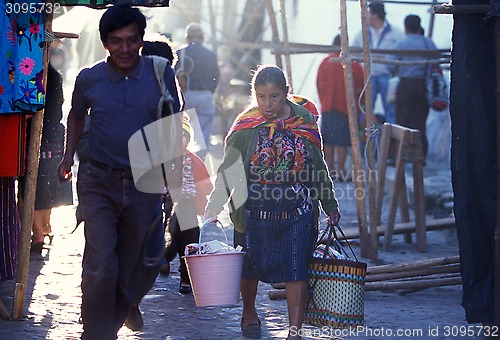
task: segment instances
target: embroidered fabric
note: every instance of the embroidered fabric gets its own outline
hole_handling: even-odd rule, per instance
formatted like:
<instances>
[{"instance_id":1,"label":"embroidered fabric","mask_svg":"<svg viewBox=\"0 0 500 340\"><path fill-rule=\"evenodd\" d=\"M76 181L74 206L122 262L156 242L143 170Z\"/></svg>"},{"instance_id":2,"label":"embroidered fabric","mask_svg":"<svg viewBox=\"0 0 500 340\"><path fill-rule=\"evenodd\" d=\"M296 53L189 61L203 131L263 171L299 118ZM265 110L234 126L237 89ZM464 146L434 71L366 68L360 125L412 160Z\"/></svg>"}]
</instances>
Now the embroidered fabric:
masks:
<instances>
[{"instance_id":1,"label":"embroidered fabric","mask_svg":"<svg viewBox=\"0 0 500 340\"><path fill-rule=\"evenodd\" d=\"M45 100L45 90L42 82L44 67L43 62L44 28L41 7L45 4L38 0L26 0L25 3L37 10L33 13L16 10L14 6L18 2L8 1L0 1L0 31L5 32L6 38L0 41L0 115L7 115L23 113L31 114L43 108Z\"/></svg>"}]
</instances>

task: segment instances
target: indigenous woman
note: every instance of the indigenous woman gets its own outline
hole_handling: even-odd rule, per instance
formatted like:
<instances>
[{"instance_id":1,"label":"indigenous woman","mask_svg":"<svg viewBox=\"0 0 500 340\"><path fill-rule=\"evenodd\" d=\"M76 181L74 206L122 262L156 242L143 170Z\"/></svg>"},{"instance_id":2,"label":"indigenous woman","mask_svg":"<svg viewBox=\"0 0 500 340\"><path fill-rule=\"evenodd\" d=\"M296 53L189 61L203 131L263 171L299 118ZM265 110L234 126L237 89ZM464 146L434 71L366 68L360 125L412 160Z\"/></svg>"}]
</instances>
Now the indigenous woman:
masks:
<instances>
[{"instance_id":1,"label":"indigenous woman","mask_svg":"<svg viewBox=\"0 0 500 340\"><path fill-rule=\"evenodd\" d=\"M255 305L255 300L259 281L274 283L285 282L290 330L288 340L297 338L302 325L307 291L308 260L311 256L317 235L320 203L330 223L337 224L340 218L332 182L323 159L320 136L315 116L304 107L289 99L289 88L283 71L275 66L263 65L258 68L252 79L252 104L237 117L225 140L225 151L223 163L219 169L214 190L211 194L205 215L207 219L216 219L230 197L230 216L235 228L234 244L243 246L245 256L241 287L243 310L241 325L243 336L253 338L261 338L261 325Z\"/></svg>"}]
</instances>

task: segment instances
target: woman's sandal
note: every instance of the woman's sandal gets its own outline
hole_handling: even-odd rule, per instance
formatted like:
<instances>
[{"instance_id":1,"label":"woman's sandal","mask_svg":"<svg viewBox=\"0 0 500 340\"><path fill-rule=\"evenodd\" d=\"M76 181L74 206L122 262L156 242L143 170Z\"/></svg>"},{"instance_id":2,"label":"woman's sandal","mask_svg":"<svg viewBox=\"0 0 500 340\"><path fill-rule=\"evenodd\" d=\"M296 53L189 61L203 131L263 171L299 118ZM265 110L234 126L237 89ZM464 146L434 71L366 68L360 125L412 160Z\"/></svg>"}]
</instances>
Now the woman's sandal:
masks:
<instances>
[{"instance_id":1,"label":"woman's sandal","mask_svg":"<svg viewBox=\"0 0 500 340\"><path fill-rule=\"evenodd\" d=\"M261 322L259 318L257 323L251 323L245 326L243 326L244 322L242 317L240 326L242 331L242 336L247 338L260 339L261 337Z\"/></svg>"},{"instance_id":2,"label":"woman's sandal","mask_svg":"<svg viewBox=\"0 0 500 340\"><path fill-rule=\"evenodd\" d=\"M39 242L36 242L31 244L30 249L30 253L35 254L41 254L43 249L44 243L43 241Z\"/></svg>"}]
</instances>

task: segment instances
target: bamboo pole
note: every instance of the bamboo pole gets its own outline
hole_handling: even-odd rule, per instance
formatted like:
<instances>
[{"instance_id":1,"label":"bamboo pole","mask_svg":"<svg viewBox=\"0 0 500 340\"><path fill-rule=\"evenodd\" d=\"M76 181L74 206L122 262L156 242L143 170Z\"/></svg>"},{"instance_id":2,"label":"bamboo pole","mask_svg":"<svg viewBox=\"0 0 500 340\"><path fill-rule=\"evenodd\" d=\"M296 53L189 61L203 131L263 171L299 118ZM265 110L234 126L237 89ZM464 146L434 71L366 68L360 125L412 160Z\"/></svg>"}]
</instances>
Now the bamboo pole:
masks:
<instances>
[{"instance_id":1,"label":"bamboo pole","mask_svg":"<svg viewBox=\"0 0 500 340\"><path fill-rule=\"evenodd\" d=\"M426 276L413 276L396 279L390 280L383 280L377 282L411 282L427 280L440 279L445 278L460 277L460 273L458 272L451 272L453 273L448 273L434 274Z\"/></svg>"},{"instance_id":2,"label":"bamboo pole","mask_svg":"<svg viewBox=\"0 0 500 340\"><path fill-rule=\"evenodd\" d=\"M437 219L429 221L426 221L426 231L431 231L447 229L456 227L454 218L444 218L442 219ZM393 232L396 234L400 234L411 233L416 231L416 227L415 222L405 222L403 223L395 223ZM345 239L355 239L359 238L359 232L358 228L344 228ZM383 236L385 233L386 225L378 225L376 231L378 236ZM339 240L343 240L344 238L343 236L338 236Z\"/></svg>"},{"instance_id":3,"label":"bamboo pole","mask_svg":"<svg viewBox=\"0 0 500 340\"><path fill-rule=\"evenodd\" d=\"M378 141L374 138L369 138L366 146L367 150L368 191L369 211L369 216L370 226L369 235L368 258L375 260L378 258L378 239L376 217L376 177L375 179L376 171L370 171L375 168L375 160L374 149ZM362 27L363 44L364 48L363 59L365 72L371 73L371 57L369 53L367 53L366 48L370 46L369 42L367 17L368 9L366 0L361 0L360 4ZM371 81L365 77L365 81L368 82L365 95L366 119L366 126L369 130L374 128L373 109L373 100L371 88ZM374 130L370 133L376 133Z\"/></svg>"},{"instance_id":4,"label":"bamboo pole","mask_svg":"<svg viewBox=\"0 0 500 340\"><path fill-rule=\"evenodd\" d=\"M283 47L285 51L288 51L288 46L289 42L287 24L286 13L285 4L285 0L280 0L279 2L280 6L280 10L282 26L283 42ZM285 58L285 62L286 70L290 84L293 84L292 78L291 61L290 53L285 52L284 54Z\"/></svg>"},{"instance_id":5,"label":"bamboo pole","mask_svg":"<svg viewBox=\"0 0 500 340\"><path fill-rule=\"evenodd\" d=\"M454 277L435 278L429 279L421 279L410 281L397 281L369 282L365 283L365 291L401 290L405 290L412 291L417 291L429 288L456 285L461 285L462 281L461 277ZM271 300L286 300L286 294L285 290L272 290L267 294Z\"/></svg>"},{"instance_id":6,"label":"bamboo pole","mask_svg":"<svg viewBox=\"0 0 500 340\"><path fill-rule=\"evenodd\" d=\"M448 64L450 61L450 59L435 59L406 61L398 60L392 60L380 58L373 58L370 60L374 63L386 64L390 65L411 66L421 65L434 64ZM331 57L329 62L341 62L342 58ZM364 61L364 59L356 57L351 57L351 61Z\"/></svg>"},{"instance_id":7,"label":"bamboo pole","mask_svg":"<svg viewBox=\"0 0 500 340\"><path fill-rule=\"evenodd\" d=\"M435 5L437 4L437 0L432 0L430 18L429 27L427 36L432 39L433 31L434 27L435 15L434 11L432 10Z\"/></svg>"},{"instance_id":8,"label":"bamboo pole","mask_svg":"<svg viewBox=\"0 0 500 340\"><path fill-rule=\"evenodd\" d=\"M81 36L78 34L73 33L59 32L53 32L55 39L71 38L69 39L77 39Z\"/></svg>"},{"instance_id":9,"label":"bamboo pole","mask_svg":"<svg viewBox=\"0 0 500 340\"><path fill-rule=\"evenodd\" d=\"M276 19L273 5L272 0L264 0L266 5L267 13L268 11L271 26L272 34L272 41L271 45L278 45L280 44L279 37L278 28ZM281 58L281 53L276 53L275 57L276 59L276 65L281 68L283 68L283 66Z\"/></svg>"},{"instance_id":10,"label":"bamboo pole","mask_svg":"<svg viewBox=\"0 0 500 340\"><path fill-rule=\"evenodd\" d=\"M412 277L427 276L436 274L451 273L459 273L460 266L459 263L455 264L433 267L414 270L407 270L399 272L384 273L376 274L370 274L366 276L366 282L384 281Z\"/></svg>"},{"instance_id":11,"label":"bamboo pole","mask_svg":"<svg viewBox=\"0 0 500 340\"><path fill-rule=\"evenodd\" d=\"M445 265L456 264L460 262L458 254L457 256L437 258L425 260L417 261L409 263L397 264L393 264L377 266L369 267L367 269L367 275L370 275L384 273L390 273L404 271L414 270L436 266Z\"/></svg>"},{"instance_id":12,"label":"bamboo pole","mask_svg":"<svg viewBox=\"0 0 500 340\"><path fill-rule=\"evenodd\" d=\"M340 33L342 54L344 59L343 65L344 69L344 75L346 83L346 91L348 107L348 113L353 163L355 175L353 179L355 184L355 188L356 192L364 193L364 187L363 183L360 179L360 175L362 170L361 163L361 159L358 134L358 129L357 104L355 100L352 69L352 62L350 56L348 36L346 0L340 0ZM356 199L361 255L363 257L369 257L373 256L373 251L369 245L365 202L364 197L360 199Z\"/></svg>"},{"instance_id":13,"label":"bamboo pole","mask_svg":"<svg viewBox=\"0 0 500 340\"><path fill-rule=\"evenodd\" d=\"M426 279L412 281L392 282L371 282L365 284L365 291L397 290L402 289L424 289L434 287L456 285L461 285L462 281L461 277L446 277L448 278Z\"/></svg>"},{"instance_id":14,"label":"bamboo pole","mask_svg":"<svg viewBox=\"0 0 500 340\"><path fill-rule=\"evenodd\" d=\"M44 110L39 110L31 119L31 132L27 158L26 181L25 190L23 200L23 207L21 215L21 226L19 250L19 257L16 270L16 276L12 316L15 321L21 319L23 315L28 276L30 253L30 246L31 232L33 221L33 213L35 201L35 195L38 172L38 164L43 122ZM44 45L43 62L44 71L43 75L43 83L46 88L50 43L46 41ZM52 19L53 15L52 11L43 11L44 28L47 32L51 32L52 28ZM45 3L53 4L55 0L46 0Z\"/></svg>"},{"instance_id":15,"label":"bamboo pole","mask_svg":"<svg viewBox=\"0 0 500 340\"><path fill-rule=\"evenodd\" d=\"M433 12L436 14L451 14L455 15L466 14L484 14L490 12L496 13L496 9L494 5L490 4L465 5L452 5L450 2L445 4L437 5L433 7Z\"/></svg>"},{"instance_id":16,"label":"bamboo pole","mask_svg":"<svg viewBox=\"0 0 500 340\"><path fill-rule=\"evenodd\" d=\"M331 45L324 45L308 44L292 42L288 42L288 51L281 47L280 41L242 42L238 41L238 42L226 39L218 42L221 45L243 48L262 49L270 49L272 54L282 54L286 52L292 54L303 54L340 52L342 48L335 47ZM426 57L445 58L450 59L451 52L449 49L427 50L398 50L376 49L369 49L370 52L375 54L391 54L401 56L413 56ZM363 48L354 47L350 47L350 51L353 56L361 55L363 52Z\"/></svg>"}]
</instances>

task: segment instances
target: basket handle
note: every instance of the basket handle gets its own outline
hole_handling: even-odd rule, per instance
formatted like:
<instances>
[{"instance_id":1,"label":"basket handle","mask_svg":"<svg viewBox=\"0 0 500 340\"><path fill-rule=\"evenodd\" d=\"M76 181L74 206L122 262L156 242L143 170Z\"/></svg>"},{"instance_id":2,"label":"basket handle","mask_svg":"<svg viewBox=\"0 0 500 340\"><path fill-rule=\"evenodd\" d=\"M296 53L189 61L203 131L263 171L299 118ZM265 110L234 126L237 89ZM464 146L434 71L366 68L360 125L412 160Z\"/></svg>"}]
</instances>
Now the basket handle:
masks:
<instances>
[{"instance_id":1,"label":"basket handle","mask_svg":"<svg viewBox=\"0 0 500 340\"><path fill-rule=\"evenodd\" d=\"M197 254L201 255L200 251L201 247L203 230L204 230L207 224L212 223L213 223L221 229L225 238L226 244L229 251L230 249L226 232L224 227L220 221L216 219L207 219L200 228L199 239L198 245L198 249Z\"/></svg>"},{"instance_id":2,"label":"basket handle","mask_svg":"<svg viewBox=\"0 0 500 340\"><path fill-rule=\"evenodd\" d=\"M339 242L335 227L337 228L343 237L343 238L354 258L356 262L360 262L359 261L339 224L334 225L333 223L328 223L326 229L322 233L319 239L316 243L316 248L321 242L326 235L327 237L325 246L325 251L323 255L323 259L326 259L326 255L330 246L332 246L332 241L339 252L344 254L347 258L351 258L349 255Z\"/></svg>"}]
</instances>

